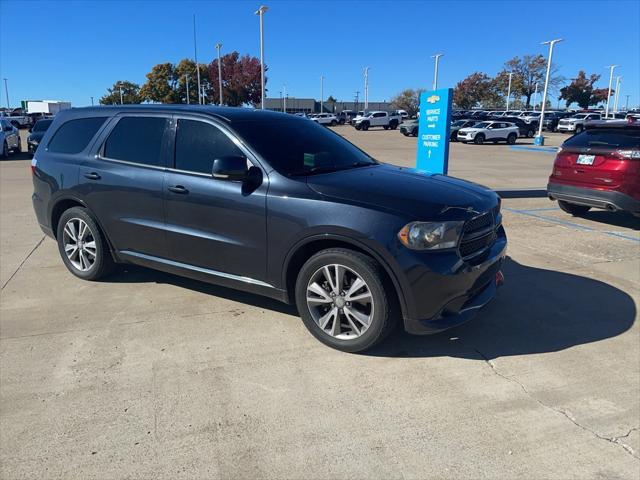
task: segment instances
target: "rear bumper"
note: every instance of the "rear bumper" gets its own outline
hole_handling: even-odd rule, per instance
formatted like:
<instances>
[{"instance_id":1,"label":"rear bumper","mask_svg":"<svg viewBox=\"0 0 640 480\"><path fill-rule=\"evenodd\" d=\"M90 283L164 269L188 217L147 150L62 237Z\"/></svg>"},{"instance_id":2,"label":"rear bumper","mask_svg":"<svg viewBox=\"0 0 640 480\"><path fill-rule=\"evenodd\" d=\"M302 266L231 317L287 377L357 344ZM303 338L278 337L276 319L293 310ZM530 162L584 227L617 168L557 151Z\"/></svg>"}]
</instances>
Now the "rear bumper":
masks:
<instances>
[{"instance_id":1,"label":"rear bumper","mask_svg":"<svg viewBox=\"0 0 640 480\"><path fill-rule=\"evenodd\" d=\"M599 190L560 184L556 183L549 183L547 187L547 192L550 199L555 200L561 200L576 204L614 211L620 210L635 213L640 212L640 200L618 191Z\"/></svg>"}]
</instances>

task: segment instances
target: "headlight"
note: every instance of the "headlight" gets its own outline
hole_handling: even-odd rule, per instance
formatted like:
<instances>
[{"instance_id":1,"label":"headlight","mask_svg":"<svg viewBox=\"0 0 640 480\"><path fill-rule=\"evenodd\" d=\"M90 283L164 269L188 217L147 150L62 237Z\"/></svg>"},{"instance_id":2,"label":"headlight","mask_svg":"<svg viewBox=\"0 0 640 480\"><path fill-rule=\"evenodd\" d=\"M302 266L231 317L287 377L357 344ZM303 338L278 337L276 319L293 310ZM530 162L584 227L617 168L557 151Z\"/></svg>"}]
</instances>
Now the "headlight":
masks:
<instances>
[{"instance_id":1,"label":"headlight","mask_svg":"<svg viewBox=\"0 0 640 480\"><path fill-rule=\"evenodd\" d=\"M403 227L398 234L398 238L402 244L411 249L418 250L435 250L453 248L457 246L459 237L462 231L463 222L412 222Z\"/></svg>"}]
</instances>

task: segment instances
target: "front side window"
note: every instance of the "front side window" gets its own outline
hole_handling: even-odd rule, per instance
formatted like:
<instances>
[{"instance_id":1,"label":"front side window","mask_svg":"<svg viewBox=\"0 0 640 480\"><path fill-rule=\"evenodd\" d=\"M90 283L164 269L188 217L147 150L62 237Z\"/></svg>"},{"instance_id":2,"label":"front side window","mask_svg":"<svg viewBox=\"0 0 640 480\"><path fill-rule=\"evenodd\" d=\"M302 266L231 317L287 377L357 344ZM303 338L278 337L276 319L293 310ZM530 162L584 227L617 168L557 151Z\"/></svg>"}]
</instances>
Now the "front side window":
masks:
<instances>
[{"instance_id":1,"label":"front side window","mask_svg":"<svg viewBox=\"0 0 640 480\"><path fill-rule=\"evenodd\" d=\"M378 163L362 151L339 135L315 123L293 118L266 122L249 121L234 123L233 128L246 143L260 154L275 170L284 175L290 176L315 174L377 164Z\"/></svg>"},{"instance_id":2,"label":"front side window","mask_svg":"<svg viewBox=\"0 0 640 480\"><path fill-rule=\"evenodd\" d=\"M104 158L124 161L152 166L162 166L162 143L167 119L162 117L139 117L125 117L120 120L110 134L104 145Z\"/></svg>"},{"instance_id":3,"label":"front side window","mask_svg":"<svg viewBox=\"0 0 640 480\"><path fill-rule=\"evenodd\" d=\"M48 151L56 153L76 154L83 151L94 136L107 119L107 117L91 117L71 120L63 124L56 132L48 145Z\"/></svg>"},{"instance_id":4,"label":"front side window","mask_svg":"<svg viewBox=\"0 0 640 480\"><path fill-rule=\"evenodd\" d=\"M245 156L242 152L227 135L214 125L202 121L183 119L178 119L175 146L175 169L193 172L211 174L214 159L227 156Z\"/></svg>"}]
</instances>

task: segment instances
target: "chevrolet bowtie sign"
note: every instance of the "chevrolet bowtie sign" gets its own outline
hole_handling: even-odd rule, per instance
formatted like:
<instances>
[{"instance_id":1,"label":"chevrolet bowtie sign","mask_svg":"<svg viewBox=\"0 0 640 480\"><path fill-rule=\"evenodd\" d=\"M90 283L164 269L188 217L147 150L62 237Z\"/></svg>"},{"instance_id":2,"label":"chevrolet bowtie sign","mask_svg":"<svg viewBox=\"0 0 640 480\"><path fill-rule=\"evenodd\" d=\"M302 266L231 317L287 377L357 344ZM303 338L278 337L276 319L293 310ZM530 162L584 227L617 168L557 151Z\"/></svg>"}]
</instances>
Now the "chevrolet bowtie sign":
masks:
<instances>
[{"instance_id":1,"label":"chevrolet bowtie sign","mask_svg":"<svg viewBox=\"0 0 640 480\"><path fill-rule=\"evenodd\" d=\"M416 169L429 173L439 173L446 174L448 170L448 162L450 125L453 89L443 89L434 91L422 92L420 99L420 111Z\"/></svg>"}]
</instances>

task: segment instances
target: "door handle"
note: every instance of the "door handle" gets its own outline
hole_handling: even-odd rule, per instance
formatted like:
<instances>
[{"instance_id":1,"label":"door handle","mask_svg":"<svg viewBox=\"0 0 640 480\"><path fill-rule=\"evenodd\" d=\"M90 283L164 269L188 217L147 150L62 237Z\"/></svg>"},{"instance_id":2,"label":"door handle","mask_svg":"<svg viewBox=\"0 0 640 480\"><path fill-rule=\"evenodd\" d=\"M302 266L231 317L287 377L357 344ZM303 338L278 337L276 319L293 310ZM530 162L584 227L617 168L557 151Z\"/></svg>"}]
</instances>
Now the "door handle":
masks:
<instances>
[{"instance_id":1,"label":"door handle","mask_svg":"<svg viewBox=\"0 0 640 480\"><path fill-rule=\"evenodd\" d=\"M97 180L101 178L101 177L98 173L94 172L89 172L91 173L86 173L85 172L84 177L91 180Z\"/></svg>"},{"instance_id":2,"label":"door handle","mask_svg":"<svg viewBox=\"0 0 640 480\"><path fill-rule=\"evenodd\" d=\"M174 193L181 194L186 194L190 191L183 186L181 185L178 185L169 187L168 186L168 190Z\"/></svg>"}]
</instances>

